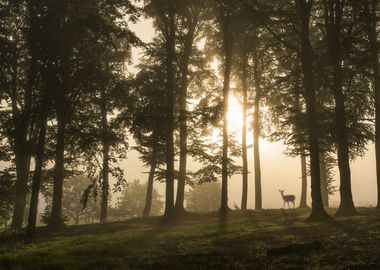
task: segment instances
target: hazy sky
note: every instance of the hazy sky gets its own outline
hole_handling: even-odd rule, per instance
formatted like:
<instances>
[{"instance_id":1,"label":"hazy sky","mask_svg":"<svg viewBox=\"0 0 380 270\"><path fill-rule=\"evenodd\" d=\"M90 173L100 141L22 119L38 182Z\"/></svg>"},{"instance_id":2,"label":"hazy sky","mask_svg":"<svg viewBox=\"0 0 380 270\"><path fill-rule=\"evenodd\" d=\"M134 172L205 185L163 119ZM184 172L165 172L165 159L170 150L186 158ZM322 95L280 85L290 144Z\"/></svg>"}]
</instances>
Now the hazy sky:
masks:
<instances>
[{"instance_id":1,"label":"hazy sky","mask_svg":"<svg viewBox=\"0 0 380 270\"><path fill-rule=\"evenodd\" d=\"M261 146L261 160L263 200L263 208L277 208L282 206L282 200L278 189L286 189L285 193L290 193L296 195L297 204L299 202L301 187L301 163L299 158L292 158L286 157L283 153L286 148L281 142L273 143L262 141ZM376 200L375 157L373 144L371 144L365 157L358 159L351 163L353 196L356 205L374 205ZM136 152L130 151L127 160L122 163L129 181L137 178L146 181L148 175L141 173L147 171L138 160L138 156ZM229 181L229 202L231 208L235 203L240 207L242 175L235 175ZM143 20L135 25L130 26L142 40L147 42L151 40L154 34L154 30L150 20ZM249 195L248 206L253 209L254 203L254 198L253 153L253 149L249 149L248 157L249 167ZM329 199L332 205L339 203L339 191ZM133 54L134 64L138 63L140 50L134 49ZM339 176L337 168L335 170L335 186L339 186ZM164 184L154 183L163 195L164 188ZM190 161L189 168L190 170L198 166ZM310 189L310 178L308 178L308 185ZM248 137L252 137L252 133L248 133ZM310 199L310 193L308 193L308 202Z\"/></svg>"}]
</instances>

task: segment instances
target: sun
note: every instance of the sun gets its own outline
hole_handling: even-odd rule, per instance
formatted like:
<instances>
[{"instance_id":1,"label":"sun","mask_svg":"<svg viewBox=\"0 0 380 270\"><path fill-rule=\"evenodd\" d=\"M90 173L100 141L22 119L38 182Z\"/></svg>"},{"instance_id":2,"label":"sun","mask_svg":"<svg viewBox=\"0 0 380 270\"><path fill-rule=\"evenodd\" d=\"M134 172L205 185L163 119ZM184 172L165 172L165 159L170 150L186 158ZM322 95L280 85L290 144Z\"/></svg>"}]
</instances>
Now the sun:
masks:
<instances>
[{"instance_id":1,"label":"sun","mask_svg":"<svg viewBox=\"0 0 380 270\"><path fill-rule=\"evenodd\" d=\"M234 93L229 93L229 103L227 115L228 126L228 130L229 138L234 140L241 144L242 142L243 117L242 104ZM217 142L221 143L222 139L221 130L215 128L213 132L207 139L208 141L213 142ZM249 145L253 143L252 135L249 130L250 130L249 126L251 122L250 112L247 112L247 144Z\"/></svg>"},{"instance_id":2,"label":"sun","mask_svg":"<svg viewBox=\"0 0 380 270\"><path fill-rule=\"evenodd\" d=\"M234 135L239 136L240 134L240 137L235 139L239 139L241 142L242 133L243 117L243 113L241 104L235 94L230 93L229 96L229 103L227 116L228 122L228 127L230 135Z\"/></svg>"}]
</instances>

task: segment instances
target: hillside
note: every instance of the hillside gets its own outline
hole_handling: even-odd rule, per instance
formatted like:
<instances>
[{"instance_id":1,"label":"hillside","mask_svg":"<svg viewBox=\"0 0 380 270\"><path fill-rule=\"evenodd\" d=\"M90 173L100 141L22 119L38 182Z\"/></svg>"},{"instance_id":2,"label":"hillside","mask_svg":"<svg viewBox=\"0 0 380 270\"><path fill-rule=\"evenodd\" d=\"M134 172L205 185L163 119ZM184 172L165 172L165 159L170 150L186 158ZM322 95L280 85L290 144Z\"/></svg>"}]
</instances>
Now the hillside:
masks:
<instances>
[{"instance_id":1,"label":"hillside","mask_svg":"<svg viewBox=\"0 0 380 270\"><path fill-rule=\"evenodd\" d=\"M37 244L25 246L14 240L16 236L4 233L0 236L2 240L0 252L0 269L92 269L204 269L380 269L380 222L379 213L372 209L360 209L361 216L350 218L335 218L335 221L325 224L304 223L304 219L309 211L296 209L291 212L287 210L267 210L244 213L236 211L230 213L227 219L221 221L217 214L193 215L178 223L169 226L160 224L158 218L138 219L115 223L74 226L67 227L61 234L55 235L47 233L43 227L39 232L40 238Z\"/></svg>"}]
</instances>

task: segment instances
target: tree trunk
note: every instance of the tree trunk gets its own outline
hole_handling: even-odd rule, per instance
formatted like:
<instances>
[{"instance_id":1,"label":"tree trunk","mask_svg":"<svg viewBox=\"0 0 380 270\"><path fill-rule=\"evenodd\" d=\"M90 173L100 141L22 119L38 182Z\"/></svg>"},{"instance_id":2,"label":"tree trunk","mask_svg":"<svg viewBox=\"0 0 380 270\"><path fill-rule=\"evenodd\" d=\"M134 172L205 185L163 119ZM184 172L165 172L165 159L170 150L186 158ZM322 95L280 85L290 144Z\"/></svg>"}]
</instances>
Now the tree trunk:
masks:
<instances>
[{"instance_id":1,"label":"tree trunk","mask_svg":"<svg viewBox=\"0 0 380 270\"><path fill-rule=\"evenodd\" d=\"M320 155L320 166L321 184L321 191L322 199L324 206L325 207L329 208L329 202L328 185L327 172L326 159L325 154L321 152Z\"/></svg>"},{"instance_id":2,"label":"tree trunk","mask_svg":"<svg viewBox=\"0 0 380 270\"><path fill-rule=\"evenodd\" d=\"M296 0L296 4L299 10L301 33L301 51L300 55L303 75L303 83L305 91L306 110L307 114L308 133L309 137L308 139L310 156L311 170L311 188L312 206L311 213L307 220L308 221L323 221L330 220L331 218L324 209L321 195L320 182L319 154L318 133L318 128L315 104L315 93L312 62L312 48L310 43L309 34L310 13L312 6L312 1L300 0Z\"/></svg>"},{"instance_id":3,"label":"tree trunk","mask_svg":"<svg viewBox=\"0 0 380 270\"><path fill-rule=\"evenodd\" d=\"M367 35L370 43L371 63L372 66L373 84L375 100L375 142L376 164L377 191L377 208L380 208L380 84L379 63L379 59L377 35L376 28L378 8L378 0L366 0L365 3L365 7L367 30Z\"/></svg>"},{"instance_id":4,"label":"tree trunk","mask_svg":"<svg viewBox=\"0 0 380 270\"><path fill-rule=\"evenodd\" d=\"M174 146L174 102L175 80L174 68L175 48L175 26L174 1L172 0L169 3L169 19L167 43L166 45L167 49L166 70L167 70L166 103L166 167L166 189L164 219L169 220L174 218Z\"/></svg>"},{"instance_id":5,"label":"tree trunk","mask_svg":"<svg viewBox=\"0 0 380 270\"><path fill-rule=\"evenodd\" d=\"M247 146L247 127L246 129L248 100L247 93L247 85L248 71L247 67L248 63L248 53L247 42L243 52L243 59L242 82L243 101L242 108L242 161L243 165L242 184L242 195L241 210L247 210L248 187L248 169Z\"/></svg>"},{"instance_id":6,"label":"tree trunk","mask_svg":"<svg viewBox=\"0 0 380 270\"><path fill-rule=\"evenodd\" d=\"M329 59L333 70L333 76L332 90L335 102L335 126L336 132L338 153L337 153L340 176L340 191L341 201L336 215L343 216L349 216L357 214L353 201L351 189L351 174L349 160L349 150L347 124L345 102L345 97L343 91L342 57L342 49L341 38L342 34L341 30L342 16L342 12L344 8L344 3L341 1L323 0L324 7L325 25L326 29L329 55Z\"/></svg>"},{"instance_id":7,"label":"tree trunk","mask_svg":"<svg viewBox=\"0 0 380 270\"><path fill-rule=\"evenodd\" d=\"M343 92L341 82L342 84L341 70L338 66L334 73L334 77L336 77L334 84L335 92L334 90L335 104L336 121L335 123L337 131L338 149L338 164L340 175L340 189L341 201L336 215L343 216L349 216L357 214L353 201L351 189L351 174L349 160L349 150L347 134L346 117Z\"/></svg>"},{"instance_id":8,"label":"tree trunk","mask_svg":"<svg viewBox=\"0 0 380 270\"><path fill-rule=\"evenodd\" d=\"M28 191L28 182L30 166L31 154L26 152L26 143L23 143L24 147L23 149L18 149L15 154L16 174L16 181L15 200L14 210L13 212L11 229L15 230L20 230L23 226L24 216L26 204L26 198ZM16 144L18 144L17 148L21 148L20 142Z\"/></svg>"},{"instance_id":9,"label":"tree trunk","mask_svg":"<svg viewBox=\"0 0 380 270\"><path fill-rule=\"evenodd\" d=\"M253 126L254 146L253 144L254 150L254 164L255 186L255 209L258 210L262 209L262 197L261 174L261 167L259 143L260 137L260 110L261 88L261 77L259 63L259 58L257 50L258 48L258 40L257 29L255 29L254 32L255 37L254 38L253 48L254 68L254 81L256 93L255 92L254 109Z\"/></svg>"},{"instance_id":10,"label":"tree trunk","mask_svg":"<svg viewBox=\"0 0 380 270\"><path fill-rule=\"evenodd\" d=\"M30 126L33 90L36 73L36 58L31 47L31 56L29 66L29 71L26 86L23 86L25 90L24 97L24 107L19 111L17 103L19 102L17 93L19 85L18 80L18 75L19 65L18 61L19 57L16 48L13 56L13 60L11 85L13 94L11 97L14 131L12 136L13 146L15 157L14 161L16 169L16 185L14 207L11 227L13 230L17 230L21 229L23 225L26 202L26 198L28 191L28 184L30 168L31 154L30 143L28 140L28 130ZM30 47L32 43L29 44Z\"/></svg>"},{"instance_id":11,"label":"tree trunk","mask_svg":"<svg viewBox=\"0 0 380 270\"><path fill-rule=\"evenodd\" d=\"M102 133L102 148L103 146L102 153L103 158L102 173L102 188L101 201L100 222L102 223L107 221L108 202L109 190L109 151L108 132L107 109L107 103L105 90L104 87L101 91L101 111Z\"/></svg>"},{"instance_id":12,"label":"tree trunk","mask_svg":"<svg viewBox=\"0 0 380 270\"><path fill-rule=\"evenodd\" d=\"M232 66L232 31L228 23L223 23L222 29L224 38L223 42L224 46L225 60L224 81L223 84L223 135L222 158L222 180L221 199L221 203L220 214L225 215L229 209L228 206L228 118L229 98L230 82Z\"/></svg>"},{"instance_id":13,"label":"tree trunk","mask_svg":"<svg viewBox=\"0 0 380 270\"><path fill-rule=\"evenodd\" d=\"M154 177L156 166L156 161L152 162L148 178L147 187L146 199L145 206L143 212L143 217L148 217L150 214L152 204L153 188L154 181Z\"/></svg>"},{"instance_id":14,"label":"tree trunk","mask_svg":"<svg viewBox=\"0 0 380 270\"><path fill-rule=\"evenodd\" d=\"M302 180L301 195L299 208L308 208L307 203L307 173L306 156L304 152L302 155L301 153L301 178Z\"/></svg>"},{"instance_id":15,"label":"tree trunk","mask_svg":"<svg viewBox=\"0 0 380 270\"><path fill-rule=\"evenodd\" d=\"M50 219L48 225L51 230L60 230L64 225L64 221L62 215L62 196L64 173L64 160L65 138L65 117L63 112L59 110L57 113L57 129L55 155L54 179L53 184L53 192L52 209Z\"/></svg>"},{"instance_id":16,"label":"tree trunk","mask_svg":"<svg viewBox=\"0 0 380 270\"><path fill-rule=\"evenodd\" d=\"M47 109L46 107L41 110L44 110L43 114L40 121L40 128L36 150L35 159L35 168L32 181L32 191L29 211L28 222L25 239L25 243L30 243L35 241L36 222L38 210L38 199L40 190L41 182L41 178L43 166L45 151L44 152L46 137L47 115Z\"/></svg>"},{"instance_id":17,"label":"tree trunk","mask_svg":"<svg viewBox=\"0 0 380 270\"><path fill-rule=\"evenodd\" d=\"M187 140L188 134L187 119L188 115L187 108L188 77L189 69L189 63L192 52L193 46L196 23L192 22L187 33L185 42L183 60L182 66L181 83L179 99L179 120L180 130L179 134L180 140L180 156L179 173L177 191L175 207L177 214L185 213L184 204L184 199L186 179L187 159Z\"/></svg>"}]
</instances>

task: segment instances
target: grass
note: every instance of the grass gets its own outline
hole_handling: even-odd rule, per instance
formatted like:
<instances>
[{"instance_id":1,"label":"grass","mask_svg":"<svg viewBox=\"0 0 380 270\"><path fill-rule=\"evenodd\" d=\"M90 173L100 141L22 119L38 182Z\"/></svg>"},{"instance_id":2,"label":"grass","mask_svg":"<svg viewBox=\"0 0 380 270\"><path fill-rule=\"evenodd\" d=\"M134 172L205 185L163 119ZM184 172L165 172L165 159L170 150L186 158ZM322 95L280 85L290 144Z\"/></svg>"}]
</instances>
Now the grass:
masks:
<instances>
[{"instance_id":1,"label":"grass","mask_svg":"<svg viewBox=\"0 0 380 270\"><path fill-rule=\"evenodd\" d=\"M84 269L98 270L103 269L224 269L380 269L380 214L373 209L360 209L361 216L346 218L337 218L332 222L324 224L308 223L302 221L308 216L308 210L296 209L297 217L291 220L286 219L282 210L267 210L247 212L234 211L223 221L215 214L192 215L177 224L169 226L160 225L158 218L135 219L123 222L75 226L68 227L59 234L49 234L43 227L39 231L40 238L36 244L24 245L17 241L21 236L5 234L0 235L0 269ZM283 256L267 256L267 250L294 244L310 243L314 241L320 241L323 249L314 251L301 251ZM285 210L288 215L290 210Z\"/></svg>"}]
</instances>

